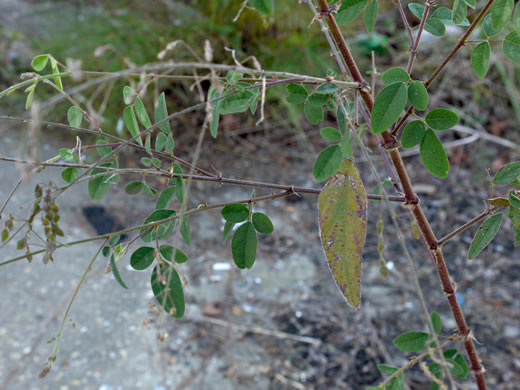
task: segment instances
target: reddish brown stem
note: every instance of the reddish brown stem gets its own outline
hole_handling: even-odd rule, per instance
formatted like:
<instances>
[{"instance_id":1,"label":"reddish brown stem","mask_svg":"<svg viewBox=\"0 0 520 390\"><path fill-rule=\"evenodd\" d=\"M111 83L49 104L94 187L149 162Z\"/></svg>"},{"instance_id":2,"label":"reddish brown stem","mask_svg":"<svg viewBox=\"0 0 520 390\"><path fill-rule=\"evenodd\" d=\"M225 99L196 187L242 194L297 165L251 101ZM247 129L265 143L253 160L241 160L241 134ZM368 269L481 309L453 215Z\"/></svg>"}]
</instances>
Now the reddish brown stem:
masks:
<instances>
[{"instance_id":1,"label":"reddish brown stem","mask_svg":"<svg viewBox=\"0 0 520 390\"><path fill-rule=\"evenodd\" d=\"M453 315L460 333L463 337L465 346L477 384L479 390L487 390L484 374L484 370L474 345L472 332L468 327L464 316L455 294L455 288L450 276L441 248L419 202L418 198L414 191L399 151L396 147L395 138L386 130L383 134L384 144L389 151L392 161L402 185L407 203L425 240L427 248L435 262L436 269ZM336 22L334 16L329 10L327 0L318 0L321 15L326 18L331 33L345 61L354 80L359 83L361 95L369 112L373 109L373 100L364 80ZM488 9L495 0L489 0L483 10L461 38L458 44L443 62L439 65L430 78L425 82L425 86L429 86L432 82L460 48Z\"/></svg>"}]
</instances>

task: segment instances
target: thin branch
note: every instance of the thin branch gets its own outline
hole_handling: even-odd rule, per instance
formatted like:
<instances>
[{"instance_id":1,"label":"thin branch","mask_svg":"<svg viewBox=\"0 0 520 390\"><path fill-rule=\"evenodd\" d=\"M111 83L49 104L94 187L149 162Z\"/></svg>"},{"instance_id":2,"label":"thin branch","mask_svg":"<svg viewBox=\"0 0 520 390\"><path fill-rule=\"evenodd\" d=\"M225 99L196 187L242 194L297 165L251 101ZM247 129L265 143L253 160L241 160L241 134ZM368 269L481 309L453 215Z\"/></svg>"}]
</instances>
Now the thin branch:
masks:
<instances>
[{"instance_id":1,"label":"thin branch","mask_svg":"<svg viewBox=\"0 0 520 390\"><path fill-rule=\"evenodd\" d=\"M409 61L407 67L407 73L411 74L414 62L417 55L419 45L422 34L424 29L425 23L429 13L430 7L431 9L432 4L430 0L426 0L425 7L420 23L418 30L417 36L415 40L412 45L410 53Z\"/></svg>"},{"instance_id":2,"label":"thin branch","mask_svg":"<svg viewBox=\"0 0 520 390\"><path fill-rule=\"evenodd\" d=\"M224 184L228 184L251 187L257 187L281 190L292 191L295 193L305 193L319 195L322 189L294 186L263 182L236 179L220 177L212 177L191 175L192 180L214 182ZM116 174L134 174L154 176L161 176L170 178L181 177L189 180L190 174L177 174L168 172L163 170L149 169L123 168L101 167L97 167L97 169ZM23 160L19 159L0 156L0 161L5 161L26 164L33 164L43 166L69 168L89 168L91 165L84 164L62 163L49 163ZM388 196L388 200L395 202L403 202L406 200L401 196ZM385 198L381 195L373 194L368 194L366 198L374 200L382 200ZM95 175L89 176L86 180L107 175L104 173L100 173Z\"/></svg>"},{"instance_id":3,"label":"thin branch","mask_svg":"<svg viewBox=\"0 0 520 390\"><path fill-rule=\"evenodd\" d=\"M397 4L400 15L402 20L404 24L409 37L410 43L412 46L414 44L414 40L412 30L410 26L400 0L395 0L396 5Z\"/></svg>"},{"instance_id":4,"label":"thin branch","mask_svg":"<svg viewBox=\"0 0 520 390\"><path fill-rule=\"evenodd\" d=\"M4 203L0 210L0 220L2 215L2 214L6 207L8 203L16 191L23 181L23 179L22 179L18 181L18 182L15 186L11 191Z\"/></svg>"},{"instance_id":5,"label":"thin branch","mask_svg":"<svg viewBox=\"0 0 520 390\"><path fill-rule=\"evenodd\" d=\"M493 207L475 217L463 225L459 227L450 233L438 240L438 245L441 246L445 243L463 232L472 226L481 221L490 215L494 214L500 207Z\"/></svg>"}]
</instances>

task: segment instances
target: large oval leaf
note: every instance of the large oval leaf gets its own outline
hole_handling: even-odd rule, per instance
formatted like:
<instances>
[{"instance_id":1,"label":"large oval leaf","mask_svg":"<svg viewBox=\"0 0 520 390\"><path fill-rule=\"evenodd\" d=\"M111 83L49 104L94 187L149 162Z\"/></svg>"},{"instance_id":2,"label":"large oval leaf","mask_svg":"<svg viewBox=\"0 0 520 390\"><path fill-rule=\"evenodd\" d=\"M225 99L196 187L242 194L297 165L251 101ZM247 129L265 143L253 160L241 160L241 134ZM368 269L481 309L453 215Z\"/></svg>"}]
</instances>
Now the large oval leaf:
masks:
<instances>
[{"instance_id":1,"label":"large oval leaf","mask_svg":"<svg viewBox=\"0 0 520 390\"><path fill-rule=\"evenodd\" d=\"M427 124L431 127L436 130L446 130L451 128L456 125L459 121L459 116L454 112L450 110L446 109L438 108L439 109L434 109L427 114L425 120Z\"/></svg>"},{"instance_id":2,"label":"large oval leaf","mask_svg":"<svg viewBox=\"0 0 520 390\"><path fill-rule=\"evenodd\" d=\"M274 10L273 4L273 0L249 0L249 3L258 11L264 14L269 15L273 13L273 8Z\"/></svg>"},{"instance_id":3,"label":"large oval leaf","mask_svg":"<svg viewBox=\"0 0 520 390\"><path fill-rule=\"evenodd\" d=\"M504 27L511 18L513 12L514 4L514 0L496 0L493 5L491 13L491 20L494 30L499 31Z\"/></svg>"},{"instance_id":4,"label":"large oval leaf","mask_svg":"<svg viewBox=\"0 0 520 390\"><path fill-rule=\"evenodd\" d=\"M159 303L167 313L175 317L180 318L182 317L185 311L185 304L182 283L177 271L171 266L163 264L159 273L156 265L153 271L151 278L151 285L154 295ZM168 284L168 288L166 288L167 282Z\"/></svg>"},{"instance_id":5,"label":"large oval leaf","mask_svg":"<svg viewBox=\"0 0 520 390\"><path fill-rule=\"evenodd\" d=\"M512 32L506 36L503 43L503 47L504 55L509 59L516 62L520 62L520 36L517 32Z\"/></svg>"},{"instance_id":6,"label":"large oval leaf","mask_svg":"<svg viewBox=\"0 0 520 390\"><path fill-rule=\"evenodd\" d=\"M435 176L441 178L445 178L448 176L449 168L449 161L443 146L439 139L433 130L430 129L426 131L420 145L420 151L421 159L425 168Z\"/></svg>"},{"instance_id":7,"label":"large oval leaf","mask_svg":"<svg viewBox=\"0 0 520 390\"><path fill-rule=\"evenodd\" d=\"M368 0L343 0L339 9L336 15L336 20L339 25L343 25L349 23L353 21L360 15L364 8Z\"/></svg>"},{"instance_id":8,"label":"large oval leaf","mask_svg":"<svg viewBox=\"0 0 520 390\"><path fill-rule=\"evenodd\" d=\"M416 120L409 123L404 130L401 139L401 143L403 147L407 149L412 148L417 145L421 142L426 132L426 127L423 121L419 120Z\"/></svg>"},{"instance_id":9,"label":"large oval leaf","mask_svg":"<svg viewBox=\"0 0 520 390\"><path fill-rule=\"evenodd\" d=\"M400 82L396 82L386 87L380 92L376 98L373 109L371 118L372 130L375 134L380 134L389 128L399 117L406 105L407 101L407 89L404 83Z\"/></svg>"},{"instance_id":10,"label":"large oval leaf","mask_svg":"<svg viewBox=\"0 0 520 390\"><path fill-rule=\"evenodd\" d=\"M323 181L327 179L336 173L338 169L341 165L343 158L343 154L339 145L334 145L328 147L321 152L315 162L313 169L313 173L317 181Z\"/></svg>"},{"instance_id":11,"label":"large oval leaf","mask_svg":"<svg viewBox=\"0 0 520 390\"><path fill-rule=\"evenodd\" d=\"M409 85L408 92L408 98L410 102L414 107L416 109L422 111L426 109L428 105L429 99L428 93L426 88L423 82L418 81L414 81Z\"/></svg>"},{"instance_id":12,"label":"large oval leaf","mask_svg":"<svg viewBox=\"0 0 520 390\"><path fill-rule=\"evenodd\" d=\"M491 51L489 42L485 41L480 43L472 50L471 59L472 67L477 77L481 78L485 77L488 70Z\"/></svg>"},{"instance_id":13,"label":"large oval leaf","mask_svg":"<svg viewBox=\"0 0 520 390\"><path fill-rule=\"evenodd\" d=\"M510 184L517 179L520 175L520 161L516 161L508 164L501 168L496 174L493 180L493 183L499 185L506 185Z\"/></svg>"},{"instance_id":14,"label":"large oval leaf","mask_svg":"<svg viewBox=\"0 0 520 390\"><path fill-rule=\"evenodd\" d=\"M477 231L475 235L469 250L467 256L469 260L476 258L481 252L494 238L498 232L500 228L502 221L503 213L499 213L491 217L490 217L484 221Z\"/></svg>"},{"instance_id":15,"label":"large oval leaf","mask_svg":"<svg viewBox=\"0 0 520 390\"><path fill-rule=\"evenodd\" d=\"M361 255L365 240L367 224L366 218L367 196L359 174L351 160L345 160L339 170L324 187L320 194L318 203L319 209L320 236L322 245L334 280L349 305L357 309L360 305Z\"/></svg>"},{"instance_id":16,"label":"large oval leaf","mask_svg":"<svg viewBox=\"0 0 520 390\"><path fill-rule=\"evenodd\" d=\"M232 238L232 256L238 268L243 269L252 267L256 258L257 242L257 234L252 222L246 222L237 229Z\"/></svg>"}]
</instances>

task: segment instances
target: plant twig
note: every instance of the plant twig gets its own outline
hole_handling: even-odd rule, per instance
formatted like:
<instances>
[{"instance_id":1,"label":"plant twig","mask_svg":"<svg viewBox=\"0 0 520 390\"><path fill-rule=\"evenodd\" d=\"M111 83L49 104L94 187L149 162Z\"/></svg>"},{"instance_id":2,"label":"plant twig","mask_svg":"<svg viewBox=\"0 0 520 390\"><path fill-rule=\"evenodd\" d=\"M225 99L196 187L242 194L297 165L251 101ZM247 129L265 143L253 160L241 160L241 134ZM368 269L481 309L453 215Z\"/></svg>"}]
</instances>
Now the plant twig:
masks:
<instances>
[{"instance_id":1,"label":"plant twig","mask_svg":"<svg viewBox=\"0 0 520 390\"><path fill-rule=\"evenodd\" d=\"M445 243L463 232L472 226L481 221L490 215L494 214L500 207L492 207L472 219L463 225L459 227L445 236L438 240L438 245L441 246Z\"/></svg>"},{"instance_id":2,"label":"plant twig","mask_svg":"<svg viewBox=\"0 0 520 390\"><path fill-rule=\"evenodd\" d=\"M0 210L0 219L2 218L2 214L6 207L8 203L16 191L23 181L23 179L22 179L18 181L18 182L15 186L11 191Z\"/></svg>"},{"instance_id":3,"label":"plant twig","mask_svg":"<svg viewBox=\"0 0 520 390\"><path fill-rule=\"evenodd\" d=\"M294 186L263 182L219 177L212 177L191 175L192 180L204 181L252 187L258 187L289 191L296 193L320 194L321 189ZM190 174L178 174L167 172L162 170L150 169L120 168L104 167L99 167L96 169L119 174L137 174L155 176L162 176L171 178L178 177L189 180ZM61 163L50 163L30 161L0 156L0 161L5 161L26 164L33 164L43 166L71 168L89 168L91 165L83 164ZM405 198L401 196L389 196L388 200L395 202L405 202ZM371 194L367 194L368 199L379 200L383 199L383 195ZM105 175L104 172L84 178L87 180Z\"/></svg>"}]
</instances>

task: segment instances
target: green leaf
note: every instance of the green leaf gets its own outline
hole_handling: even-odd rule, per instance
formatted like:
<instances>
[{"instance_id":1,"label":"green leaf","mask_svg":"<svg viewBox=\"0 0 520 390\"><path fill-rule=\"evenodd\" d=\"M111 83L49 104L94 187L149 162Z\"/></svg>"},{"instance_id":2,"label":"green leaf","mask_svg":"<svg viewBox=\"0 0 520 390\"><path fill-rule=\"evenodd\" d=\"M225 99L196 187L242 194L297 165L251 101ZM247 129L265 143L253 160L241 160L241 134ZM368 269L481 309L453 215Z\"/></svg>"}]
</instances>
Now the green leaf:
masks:
<instances>
[{"instance_id":1,"label":"green leaf","mask_svg":"<svg viewBox=\"0 0 520 390\"><path fill-rule=\"evenodd\" d=\"M257 242L257 235L254 227L251 222L246 222L237 229L234 234L232 240L232 254L234 261L238 268L243 269L250 269L253 265L256 258Z\"/></svg>"},{"instance_id":2,"label":"green leaf","mask_svg":"<svg viewBox=\"0 0 520 390\"><path fill-rule=\"evenodd\" d=\"M435 36L440 37L444 35L446 31L446 28L444 24L441 20L431 17L426 20L424 28L426 31Z\"/></svg>"},{"instance_id":3,"label":"green leaf","mask_svg":"<svg viewBox=\"0 0 520 390\"><path fill-rule=\"evenodd\" d=\"M33 89L30 89L26 99L25 109L28 110L29 110L34 97L35 92L35 88L31 88Z\"/></svg>"},{"instance_id":4,"label":"green leaf","mask_svg":"<svg viewBox=\"0 0 520 390\"><path fill-rule=\"evenodd\" d=\"M361 255L365 241L367 226L366 216L367 198L365 190L359 174L351 160L345 160L336 174L325 186L320 194L318 203L319 209L320 238L334 281L350 306L358 308L360 304Z\"/></svg>"},{"instance_id":5,"label":"green leaf","mask_svg":"<svg viewBox=\"0 0 520 390\"><path fill-rule=\"evenodd\" d=\"M422 20L422 15L424 14L425 8L424 4L414 3L410 3L409 2L408 7L412 13L417 19Z\"/></svg>"},{"instance_id":6,"label":"green leaf","mask_svg":"<svg viewBox=\"0 0 520 390\"><path fill-rule=\"evenodd\" d=\"M458 353L453 360L450 361L452 364L455 363L454 366L451 370L452 373L459 379L463 380L467 378L469 372L469 368L463 356L459 353Z\"/></svg>"},{"instance_id":7,"label":"green leaf","mask_svg":"<svg viewBox=\"0 0 520 390\"><path fill-rule=\"evenodd\" d=\"M428 333L420 332L415 332L411 331L402 334L394 339L393 343L396 347L405 352L418 352L424 349L429 337Z\"/></svg>"},{"instance_id":8,"label":"green leaf","mask_svg":"<svg viewBox=\"0 0 520 390\"><path fill-rule=\"evenodd\" d=\"M260 233L266 235L272 234L274 230L274 227L271 221L268 216L264 214L259 212L255 212L252 216L252 222L256 230Z\"/></svg>"},{"instance_id":9,"label":"green leaf","mask_svg":"<svg viewBox=\"0 0 520 390\"><path fill-rule=\"evenodd\" d=\"M427 21L432 21L436 20L440 21L444 24L449 25L454 25L452 18L452 12L449 8L445 7L439 7L433 12L431 16ZM458 25L465 27L465 26L469 26L470 24L469 20L466 18ZM424 11L424 5L420 4L422 11L423 13Z\"/></svg>"},{"instance_id":10,"label":"green leaf","mask_svg":"<svg viewBox=\"0 0 520 390\"><path fill-rule=\"evenodd\" d=\"M514 4L514 0L496 0L493 4L491 14L491 19L492 25L494 30L499 31L507 24L511 17L513 13Z\"/></svg>"},{"instance_id":11,"label":"green leaf","mask_svg":"<svg viewBox=\"0 0 520 390\"><path fill-rule=\"evenodd\" d=\"M519 193L515 193L515 191L511 190L509 193L509 197L508 197L510 205L516 208L520 208L520 197Z\"/></svg>"},{"instance_id":12,"label":"green leaf","mask_svg":"<svg viewBox=\"0 0 520 390\"><path fill-rule=\"evenodd\" d=\"M517 5L514 13L512 25L514 30L516 30L516 32L520 33L520 6Z\"/></svg>"},{"instance_id":13,"label":"green leaf","mask_svg":"<svg viewBox=\"0 0 520 390\"><path fill-rule=\"evenodd\" d=\"M520 62L520 35L515 32L510 32L505 38L503 43L503 47L504 55L509 59L516 62Z\"/></svg>"},{"instance_id":14,"label":"green leaf","mask_svg":"<svg viewBox=\"0 0 520 390\"><path fill-rule=\"evenodd\" d=\"M407 89L405 84L401 82L396 82L386 87L377 95L372 112L372 131L376 134L380 134L389 128L399 117L406 105L407 101Z\"/></svg>"},{"instance_id":15,"label":"green leaf","mask_svg":"<svg viewBox=\"0 0 520 390\"><path fill-rule=\"evenodd\" d=\"M64 160L69 162L73 162L76 158L76 156L71 149L63 148L59 150L59 156Z\"/></svg>"},{"instance_id":16,"label":"green leaf","mask_svg":"<svg viewBox=\"0 0 520 390\"><path fill-rule=\"evenodd\" d=\"M188 257L185 253L178 249L175 250L175 257L173 257L174 249L176 249L172 246L168 245L161 245L159 249L159 251L164 258L169 261L174 261L179 264L181 264L188 261Z\"/></svg>"},{"instance_id":17,"label":"green leaf","mask_svg":"<svg viewBox=\"0 0 520 390\"><path fill-rule=\"evenodd\" d=\"M329 142L336 142L340 140L341 138L341 134L337 129L329 127L325 127L327 128L322 128L320 131L320 135L321 135L323 139Z\"/></svg>"},{"instance_id":18,"label":"green leaf","mask_svg":"<svg viewBox=\"0 0 520 390\"><path fill-rule=\"evenodd\" d=\"M71 106L68 110L67 112L67 116L69 124L72 127L80 127L82 122L83 116L82 112L75 106Z\"/></svg>"},{"instance_id":19,"label":"green leaf","mask_svg":"<svg viewBox=\"0 0 520 390\"><path fill-rule=\"evenodd\" d=\"M322 107L314 105L307 101L304 105L304 113L308 121L315 125L316 125L321 121L324 119L324 115Z\"/></svg>"},{"instance_id":20,"label":"green leaf","mask_svg":"<svg viewBox=\"0 0 520 390\"><path fill-rule=\"evenodd\" d=\"M143 270L147 268L154 262L155 258L155 249L152 247L143 246L134 251L130 259L130 264L134 269L139 270Z\"/></svg>"},{"instance_id":21,"label":"green leaf","mask_svg":"<svg viewBox=\"0 0 520 390\"><path fill-rule=\"evenodd\" d=\"M313 105L321 107L322 106L328 103L328 99L327 95L325 95L318 93L314 93L309 96L309 97L306 104L309 103Z\"/></svg>"},{"instance_id":22,"label":"green leaf","mask_svg":"<svg viewBox=\"0 0 520 390\"><path fill-rule=\"evenodd\" d=\"M233 228L235 225L235 223L226 221L224 225L222 237L222 243L225 244L230 234L233 230Z\"/></svg>"},{"instance_id":23,"label":"green leaf","mask_svg":"<svg viewBox=\"0 0 520 390\"><path fill-rule=\"evenodd\" d=\"M114 254L112 254L110 260L110 267L113 275L116 280L120 285L122 287L126 289L128 289L128 288L122 279L122 278L117 267L117 265L115 261Z\"/></svg>"},{"instance_id":24,"label":"green leaf","mask_svg":"<svg viewBox=\"0 0 520 390\"><path fill-rule=\"evenodd\" d=\"M507 217L509 217L514 225L519 228L520 228L520 208L509 206L506 212Z\"/></svg>"},{"instance_id":25,"label":"green leaf","mask_svg":"<svg viewBox=\"0 0 520 390\"><path fill-rule=\"evenodd\" d=\"M273 4L273 0L249 0L249 4L253 7L258 11L266 15L270 15L272 14L274 9Z\"/></svg>"},{"instance_id":26,"label":"green leaf","mask_svg":"<svg viewBox=\"0 0 520 390\"><path fill-rule=\"evenodd\" d=\"M240 72L230 70L232 71L228 71L226 75L226 79L229 84L236 84L242 77L243 79L244 74Z\"/></svg>"},{"instance_id":27,"label":"green leaf","mask_svg":"<svg viewBox=\"0 0 520 390\"><path fill-rule=\"evenodd\" d=\"M302 103L306 100L308 95L307 91L305 87L299 84L289 84L287 87L289 94L287 97L287 102L293 104L298 104Z\"/></svg>"},{"instance_id":28,"label":"green leaf","mask_svg":"<svg viewBox=\"0 0 520 390\"><path fill-rule=\"evenodd\" d=\"M146 129L152 126L151 120L141 99L138 95L135 100L135 111L139 120L144 127Z\"/></svg>"},{"instance_id":29,"label":"green leaf","mask_svg":"<svg viewBox=\"0 0 520 390\"><path fill-rule=\"evenodd\" d=\"M338 89L337 85L328 82L321 85L316 89L315 93L321 94L325 94L325 95L336 92Z\"/></svg>"},{"instance_id":30,"label":"green leaf","mask_svg":"<svg viewBox=\"0 0 520 390\"><path fill-rule=\"evenodd\" d=\"M340 7L338 11L335 15L337 24L341 26L342 25L349 23L353 21L360 15L364 8L368 0L343 0Z\"/></svg>"},{"instance_id":31,"label":"green leaf","mask_svg":"<svg viewBox=\"0 0 520 390\"><path fill-rule=\"evenodd\" d=\"M448 176L449 168L449 162L446 153L442 144L434 131L428 128L420 144L420 153L423 164L428 171L438 178L445 178Z\"/></svg>"},{"instance_id":32,"label":"green leaf","mask_svg":"<svg viewBox=\"0 0 520 390\"><path fill-rule=\"evenodd\" d=\"M347 130L347 121L345 115L345 113L343 112L342 103L338 104L336 113L337 119L338 127L341 133L341 134L345 134Z\"/></svg>"},{"instance_id":33,"label":"green leaf","mask_svg":"<svg viewBox=\"0 0 520 390\"><path fill-rule=\"evenodd\" d=\"M142 143L141 137L138 136L140 132L139 128L133 107L129 106L124 109L123 116L123 120L132 137L137 137L136 140L140 145L144 145Z\"/></svg>"},{"instance_id":34,"label":"green leaf","mask_svg":"<svg viewBox=\"0 0 520 390\"><path fill-rule=\"evenodd\" d=\"M172 200L175 195L176 190L175 186L171 186L166 188L161 192L161 193L156 203L156 209L166 209L169 207Z\"/></svg>"},{"instance_id":35,"label":"green leaf","mask_svg":"<svg viewBox=\"0 0 520 390\"><path fill-rule=\"evenodd\" d=\"M221 115L227 114L238 113L246 111L253 102L256 96L253 92L245 90L235 93L220 101L220 107L219 111Z\"/></svg>"},{"instance_id":36,"label":"green leaf","mask_svg":"<svg viewBox=\"0 0 520 390\"><path fill-rule=\"evenodd\" d=\"M434 109L428 113L425 119L426 123L432 128L436 130L446 130L451 128L455 126L459 121L459 116L454 112L450 110L446 109Z\"/></svg>"},{"instance_id":37,"label":"green leaf","mask_svg":"<svg viewBox=\"0 0 520 390\"><path fill-rule=\"evenodd\" d=\"M374 28L377 19L379 4L378 5L378 0L372 0L368 5L365 10L364 13L364 23L367 30L367 31L372 32Z\"/></svg>"},{"instance_id":38,"label":"green leaf","mask_svg":"<svg viewBox=\"0 0 520 390\"><path fill-rule=\"evenodd\" d=\"M125 192L128 194L133 195L137 194L141 191L143 187L143 183L140 181L132 181L125 186Z\"/></svg>"},{"instance_id":39,"label":"green leaf","mask_svg":"<svg viewBox=\"0 0 520 390\"><path fill-rule=\"evenodd\" d=\"M313 169L313 173L317 181L323 181L327 179L331 176L335 174L340 167L342 163L343 159L343 155L340 146L334 145L328 147L321 152L318 157L314 165Z\"/></svg>"},{"instance_id":40,"label":"green leaf","mask_svg":"<svg viewBox=\"0 0 520 390\"><path fill-rule=\"evenodd\" d=\"M172 154L175 145L174 140L172 134L168 135L167 140L165 146L165 152L170 154L171 152Z\"/></svg>"},{"instance_id":41,"label":"green leaf","mask_svg":"<svg viewBox=\"0 0 520 390\"><path fill-rule=\"evenodd\" d=\"M156 123L158 123L164 120L168 117L168 113L165 98L165 94L166 93L162 92L155 104L154 115L154 119ZM159 129L163 131L164 133L169 134L171 133L171 129L169 121L167 121L159 125Z\"/></svg>"},{"instance_id":42,"label":"green leaf","mask_svg":"<svg viewBox=\"0 0 520 390\"><path fill-rule=\"evenodd\" d=\"M440 334L440 333L442 329L442 321L440 316L439 313L435 312L432 312L431 315L431 320L433 327L433 329L436 334Z\"/></svg>"},{"instance_id":43,"label":"green leaf","mask_svg":"<svg viewBox=\"0 0 520 390\"><path fill-rule=\"evenodd\" d=\"M518 247L520 244L520 228L516 226L513 226L514 238L514 247Z\"/></svg>"},{"instance_id":44,"label":"green leaf","mask_svg":"<svg viewBox=\"0 0 520 390\"><path fill-rule=\"evenodd\" d=\"M476 0L464 0L464 1L468 7L472 8L473 9L477 8L476 7Z\"/></svg>"},{"instance_id":45,"label":"green leaf","mask_svg":"<svg viewBox=\"0 0 520 390\"><path fill-rule=\"evenodd\" d=\"M124 103L127 105L133 104L132 103L134 99L137 95L134 90L130 87L128 86L124 86L123 91L123 95Z\"/></svg>"},{"instance_id":46,"label":"green leaf","mask_svg":"<svg viewBox=\"0 0 520 390\"><path fill-rule=\"evenodd\" d=\"M415 109L422 111L427 108L429 99L427 90L423 82L418 81L414 81L409 85L408 90L408 99Z\"/></svg>"},{"instance_id":47,"label":"green leaf","mask_svg":"<svg viewBox=\"0 0 520 390\"><path fill-rule=\"evenodd\" d=\"M500 32L493 28L491 18L491 14L489 14L484 17L483 26L485 34L490 37L497 35Z\"/></svg>"},{"instance_id":48,"label":"green leaf","mask_svg":"<svg viewBox=\"0 0 520 390\"><path fill-rule=\"evenodd\" d=\"M408 149L412 148L417 145L421 142L426 132L426 127L423 121L419 120L416 120L409 123L404 130L401 139L401 143L404 148Z\"/></svg>"},{"instance_id":49,"label":"green leaf","mask_svg":"<svg viewBox=\"0 0 520 390\"><path fill-rule=\"evenodd\" d=\"M404 390L404 377L402 372L397 375L398 376L387 383L384 388L386 390ZM391 366L383 364L378 364L377 367L383 374L387 375L391 375L398 371L398 368Z\"/></svg>"},{"instance_id":50,"label":"green leaf","mask_svg":"<svg viewBox=\"0 0 520 390\"><path fill-rule=\"evenodd\" d=\"M142 241L146 242L150 242L156 239L160 241L165 238L172 233L175 223L175 219L167 222L164 222L157 226L149 232L145 234L141 237ZM159 221L173 217L176 213L175 210L161 209L157 209L148 216L145 220L143 224L146 224ZM141 235L148 229L144 228L140 230Z\"/></svg>"},{"instance_id":51,"label":"green leaf","mask_svg":"<svg viewBox=\"0 0 520 390\"><path fill-rule=\"evenodd\" d=\"M61 174L63 180L68 183L72 183L74 181L78 178L78 169L74 167L71 167L64 169Z\"/></svg>"},{"instance_id":52,"label":"green leaf","mask_svg":"<svg viewBox=\"0 0 520 390\"><path fill-rule=\"evenodd\" d=\"M105 182L111 175L104 175L93 178L88 181L88 194L92 200L100 200L107 193L110 188L110 184ZM93 170L91 175L95 175L104 172L99 170Z\"/></svg>"},{"instance_id":53,"label":"green leaf","mask_svg":"<svg viewBox=\"0 0 520 390\"><path fill-rule=\"evenodd\" d=\"M185 309L185 303L182 285L182 282L176 270L172 267L168 265L161 265L160 272L158 272L157 266L155 266L151 277L151 285L154 295L161 306L168 314L178 318L180 318L184 315ZM168 282L168 288L165 287Z\"/></svg>"},{"instance_id":54,"label":"green leaf","mask_svg":"<svg viewBox=\"0 0 520 390\"><path fill-rule=\"evenodd\" d=\"M384 72L381 77L383 82L387 86L397 82L402 82L406 83L410 81L410 77L408 73L403 69L398 67L394 68L392 68Z\"/></svg>"},{"instance_id":55,"label":"green leaf","mask_svg":"<svg viewBox=\"0 0 520 390\"><path fill-rule=\"evenodd\" d=\"M454 3L452 13L452 17L453 23L457 25L463 22L466 17L467 13L467 7L464 0L455 0Z\"/></svg>"},{"instance_id":56,"label":"green leaf","mask_svg":"<svg viewBox=\"0 0 520 390\"><path fill-rule=\"evenodd\" d=\"M168 140L168 136L165 134L161 132L157 134L155 141L155 149L158 153L159 152L163 149L166 144Z\"/></svg>"},{"instance_id":57,"label":"green leaf","mask_svg":"<svg viewBox=\"0 0 520 390\"><path fill-rule=\"evenodd\" d=\"M191 234L189 218L185 216L182 219L180 230L181 234L186 245L190 246L191 242Z\"/></svg>"},{"instance_id":58,"label":"green leaf","mask_svg":"<svg viewBox=\"0 0 520 390\"><path fill-rule=\"evenodd\" d=\"M249 209L243 204L238 203L234 204L227 205L222 209L221 214L224 219L229 222L233 223L237 223L245 221L249 216Z\"/></svg>"},{"instance_id":59,"label":"green leaf","mask_svg":"<svg viewBox=\"0 0 520 390\"><path fill-rule=\"evenodd\" d=\"M507 185L512 183L516 178L520 177L520 161L516 161L508 164L501 168L496 174L493 180L493 183L499 185Z\"/></svg>"},{"instance_id":60,"label":"green leaf","mask_svg":"<svg viewBox=\"0 0 520 390\"><path fill-rule=\"evenodd\" d=\"M210 132L213 138L216 138L218 131L218 127L220 115L221 100L211 103L212 112L212 116L210 124ZM220 98L220 94L216 88L212 84L208 93L208 100L211 101Z\"/></svg>"},{"instance_id":61,"label":"green leaf","mask_svg":"<svg viewBox=\"0 0 520 390\"><path fill-rule=\"evenodd\" d=\"M468 260L471 260L477 257L481 252L494 238L498 232L500 228L502 221L503 213L499 213L486 219L481 225L477 231L474 237L467 256Z\"/></svg>"},{"instance_id":62,"label":"green leaf","mask_svg":"<svg viewBox=\"0 0 520 390\"><path fill-rule=\"evenodd\" d=\"M31 63L31 65L35 71L39 72L43 70L47 64L49 59L49 55L47 54L43 54L45 55L39 55L34 57Z\"/></svg>"},{"instance_id":63,"label":"green leaf","mask_svg":"<svg viewBox=\"0 0 520 390\"><path fill-rule=\"evenodd\" d=\"M58 66L58 64L55 58L51 56L49 56L49 59L51 63L51 69L53 74L59 74L60 72ZM60 91L63 91L63 86L61 78L61 76L58 76L53 78L55 83L57 87Z\"/></svg>"},{"instance_id":64,"label":"green leaf","mask_svg":"<svg viewBox=\"0 0 520 390\"><path fill-rule=\"evenodd\" d=\"M477 77L482 78L486 75L488 70L491 51L490 44L486 41L480 43L472 49L471 60L473 70Z\"/></svg>"},{"instance_id":65,"label":"green leaf","mask_svg":"<svg viewBox=\"0 0 520 390\"><path fill-rule=\"evenodd\" d=\"M353 151L351 143L349 138L346 134L342 139L339 145L343 158L351 158L353 154Z\"/></svg>"},{"instance_id":66,"label":"green leaf","mask_svg":"<svg viewBox=\"0 0 520 390\"><path fill-rule=\"evenodd\" d=\"M105 147L100 147L96 148L96 152L97 152L99 156L103 157L111 153L112 152L112 148L109 146ZM100 139L99 138L96 142L96 145L101 145L108 144L108 142L104 140Z\"/></svg>"}]
</instances>

